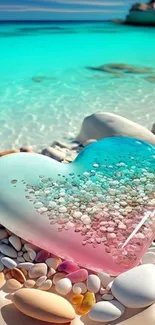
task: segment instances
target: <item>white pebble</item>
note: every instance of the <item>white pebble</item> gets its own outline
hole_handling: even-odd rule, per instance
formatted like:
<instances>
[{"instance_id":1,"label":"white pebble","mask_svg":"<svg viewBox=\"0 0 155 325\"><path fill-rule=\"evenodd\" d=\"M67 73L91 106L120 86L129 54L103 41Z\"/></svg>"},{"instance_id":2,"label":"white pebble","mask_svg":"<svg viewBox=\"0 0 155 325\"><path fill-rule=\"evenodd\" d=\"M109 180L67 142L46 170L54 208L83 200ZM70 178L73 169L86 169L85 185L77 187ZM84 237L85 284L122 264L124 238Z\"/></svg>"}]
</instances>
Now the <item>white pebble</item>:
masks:
<instances>
[{"instance_id":1,"label":"white pebble","mask_svg":"<svg viewBox=\"0 0 155 325\"><path fill-rule=\"evenodd\" d=\"M46 281L42 283L43 284L39 286L39 290L44 290L45 291L49 290L52 286L52 281L49 279L47 280Z\"/></svg>"},{"instance_id":2,"label":"white pebble","mask_svg":"<svg viewBox=\"0 0 155 325\"><path fill-rule=\"evenodd\" d=\"M15 235L13 235L9 237L9 241L12 245L17 251L20 251L22 247L21 243L20 238Z\"/></svg>"},{"instance_id":3,"label":"white pebble","mask_svg":"<svg viewBox=\"0 0 155 325\"><path fill-rule=\"evenodd\" d=\"M35 208L38 209L42 207L43 207L43 203L41 202L36 202L34 205Z\"/></svg>"},{"instance_id":4,"label":"white pebble","mask_svg":"<svg viewBox=\"0 0 155 325\"><path fill-rule=\"evenodd\" d=\"M41 276L41 277L37 279L36 284L37 287L39 287L47 280L47 276Z\"/></svg>"},{"instance_id":5,"label":"white pebble","mask_svg":"<svg viewBox=\"0 0 155 325\"><path fill-rule=\"evenodd\" d=\"M143 263L141 264L155 264L155 253L150 251L148 252L146 252L142 258L141 262Z\"/></svg>"},{"instance_id":6,"label":"white pebble","mask_svg":"<svg viewBox=\"0 0 155 325\"><path fill-rule=\"evenodd\" d=\"M80 211L76 211L75 213L74 211L73 217L79 219L77 218L81 218L82 214Z\"/></svg>"},{"instance_id":7,"label":"white pebble","mask_svg":"<svg viewBox=\"0 0 155 325\"><path fill-rule=\"evenodd\" d=\"M23 256L24 260L28 262L31 262L32 261L28 253L24 253Z\"/></svg>"},{"instance_id":8,"label":"white pebble","mask_svg":"<svg viewBox=\"0 0 155 325\"><path fill-rule=\"evenodd\" d=\"M29 251L28 250L28 254L31 260L34 261L36 257L36 252L33 250Z\"/></svg>"},{"instance_id":9,"label":"white pebble","mask_svg":"<svg viewBox=\"0 0 155 325\"><path fill-rule=\"evenodd\" d=\"M33 267L34 264L30 262L22 262L24 263L19 263L18 266L18 268L22 268L26 270L28 270Z\"/></svg>"},{"instance_id":10,"label":"white pebble","mask_svg":"<svg viewBox=\"0 0 155 325\"><path fill-rule=\"evenodd\" d=\"M72 284L70 280L66 278L64 278L62 279L57 282L56 281L55 287L56 291L60 294L64 296L68 294L71 290L72 288Z\"/></svg>"},{"instance_id":11,"label":"white pebble","mask_svg":"<svg viewBox=\"0 0 155 325\"><path fill-rule=\"evenodd\" d=\"M14 258L18 257L17 256L17 253L15 249L13 247L3 244L1 244L0 247L0 252L7 256Z\"/></svg>"},{"instance_id":12,"label":"white pebble","mask_svg":"<svg viewBox=\"0 0 155 325\"><path fill-rule=\"evenodd\" d=\"M60 213L64 213L67 212L67 208L64 206L60 207L59 206L59 211Z\"/></svg>"},{"instance_id":13,"label":"white pebble","mask_svg":"<svg viewBox=\"0 0 155 325\"><path fill-rule=\"evenodd\" d=\"M100 279L103 286L104 287L106 288L108 285L112 280L112 278L110 277L111 276L104 272L100 272L99 271L98 276Z\"/></svg>"},{"instance_id":14,"label":"white pebble","mask_svg":"<svg viewBox=\"0 0 155 325\"><path fill-rule=\"evenodd\" d=\"M46 207L42 207L37 210L37 211L42 214L43 213L47 212L48 209Z\"/></svg>"},{"instance_id":15,"label":"white pebble","mask_svg":"<svg viewBox=\"0 0 155 325\"><path fill-rule=\"evenodd\" d=\"M78 294L83 294L87 292L87 288L85 284L83 283L75 283L72 288L73 293Z\"/></svg>"},{"instance_id":16,"label":"white pebble","mask_svg":"<svg viewBox=\"0 0 155 325\"><path fill-rule=\"evenodd\" d=\"M88 225L91 223L91 220L89 216L88 215L84 215L81 217L81 222L82 220L83 224Z\"/></svg>"},{"instance_id":17,"label":"white pebble","mask_svg":"<svg viewBox=\"0 0 155 325\"><path fill-rule=\"evenodd\" d=\"M25 262L25 260L22 256L18 256L17 259L18 262Z\"/></svg>"},{"instance_id":18,"label":"white pebble","mask_svg":"<svg viewBox=\"0 0 155 325\"><path fill-rule=\"evenodd\" d=\"M101 322L108 322L108 323L118 318L124 313L125 309L123 305L117 301L115 300L111 301L105 301L97 302L92 308L88 315L89 318L94 321Z\"/></svg>"},{"instance_id":19,"label":"white pebble","mask_svg":"<svg viewBox=\"0 0 155 325\"><path fill-rule=\"evenodd\" d=\"M103 296L102 294L102 299L108 301L115 299L113 298L115 297L111 294L104 294Z\"/></svg>"},{"instance_id":20,"label":"white pebble","mask_svg":"<svg viewBox=\"0 0 155 325\"><path fill-rule=\"evenodd\" d=\"M100 278L96 275L92 274L93 275L89 275L87 281L87 285L88 291L92 291L90 292L96 293L100 290L101 282Z\"/></svg>"},{"instance_id":21,"label":"white pebble","mask_svg":"<svg viewBox=\"0 0 155 325\"><path fill-rule=\"evenodd\" d=\"M8 257L4 257L1 259L1 263L6 267L10 269L12 269L16 267L17 265L17 263L15 261Z\"/></svg>"}]
</instances>

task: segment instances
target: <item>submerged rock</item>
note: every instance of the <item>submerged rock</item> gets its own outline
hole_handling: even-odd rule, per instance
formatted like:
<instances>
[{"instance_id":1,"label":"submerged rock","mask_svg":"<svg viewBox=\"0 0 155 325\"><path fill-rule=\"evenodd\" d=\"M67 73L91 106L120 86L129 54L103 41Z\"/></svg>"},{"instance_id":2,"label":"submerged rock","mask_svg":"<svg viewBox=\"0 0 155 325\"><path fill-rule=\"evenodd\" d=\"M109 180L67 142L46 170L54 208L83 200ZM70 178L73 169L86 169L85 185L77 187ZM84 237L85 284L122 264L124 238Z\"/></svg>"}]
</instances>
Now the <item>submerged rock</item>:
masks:
<instances>
[{"instance_id":1,"label":"submerged rock","mask_svg":"<svg viewBox=\"0 0 155 325\"><path fill-rule=\"evenodd\" d=\"M154 145L155 145L155 135L150 131L144 127L130 120L118 115L112 113L104 112L98 112L100 113L95 113L89 116L84 119L82 125L79 135L77 136L77 140L82 143L83 143L90 139L100 139L108 137L124 136L129 137L137 138L141 140L143 140Z\"/></svg>"},{"instance_id":2,"label":"submerged rock","mask_svg":"<svg viewBox=\"0 0 155 325\"><path fill-rule=\"evenodd\" d=\"M155 83L155 75L152 75L147 77L144 79L152 83Z\"/></svg>"},{"instance_id":3,"label":"submerged rock","mask_svg":"<svg viewBox=\"0 0 155 325\"><path fill-rule=\"evenodd\" d=\"M106 64L96 67L87 67L88 69L98 71L111 73L120 76L125 76L125 73L132 73L145 74L152 73L153 71L153 69L149 67L138 67L122 63L108 63L110 64Z\"/></svg>"}]
</instances>

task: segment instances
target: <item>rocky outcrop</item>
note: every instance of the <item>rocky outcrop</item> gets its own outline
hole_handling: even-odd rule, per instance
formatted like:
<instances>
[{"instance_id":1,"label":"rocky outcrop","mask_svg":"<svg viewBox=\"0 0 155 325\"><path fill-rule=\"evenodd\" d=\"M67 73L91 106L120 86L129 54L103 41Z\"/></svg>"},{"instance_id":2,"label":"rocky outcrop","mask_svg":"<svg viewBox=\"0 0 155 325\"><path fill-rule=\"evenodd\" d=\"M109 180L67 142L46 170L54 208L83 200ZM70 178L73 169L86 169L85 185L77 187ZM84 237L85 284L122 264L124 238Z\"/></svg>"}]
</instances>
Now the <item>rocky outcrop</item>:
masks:
<instances>
[{"instance_id":1,"label":"rocky outcrop","mask_svg":"<svg viewBox=\"0 0 155 325\"><path fill-rule=\"evenodd\" d=\"M129 13L126 18L125 22L123 23L127 24L143 26L155 26L155 1L153 0L152 0L147 3L137 3L132 6Z\"/></svg>"},{"instance_id":2,"label":"rocky outcrop","mask_svg":"<svg viewBox=\"0 0 155 325\"><path fill-rule=\"evenodd\" d=\"M99 139L108 137L123 136L137 138L145 141L154 145L155 145L155 135L150 131L144 127L125 118L118 115L106 112L102 112L98 113L95 113L85 118L82 124L82 126L79 135L77 136L77 140L82 143L83 143L90 139Z\"/></svg>"},{"instance_id":3,"label":"rocky outcrop","mask_svg":"<svg viewBox=\"0 0 155 325\"><path fill-rule=\"evenodd\" d=\"M118 76L122 77L126 76L124 75L130 73L137 74L148 74L153 72L153 69L149 67L138 67L131 65L130 65L123 63L110 63L108 64L104 64L100 66L94 67L86 67L87 69L97 71L109 73L111 73Z\"/></svg>"}]
</instances>

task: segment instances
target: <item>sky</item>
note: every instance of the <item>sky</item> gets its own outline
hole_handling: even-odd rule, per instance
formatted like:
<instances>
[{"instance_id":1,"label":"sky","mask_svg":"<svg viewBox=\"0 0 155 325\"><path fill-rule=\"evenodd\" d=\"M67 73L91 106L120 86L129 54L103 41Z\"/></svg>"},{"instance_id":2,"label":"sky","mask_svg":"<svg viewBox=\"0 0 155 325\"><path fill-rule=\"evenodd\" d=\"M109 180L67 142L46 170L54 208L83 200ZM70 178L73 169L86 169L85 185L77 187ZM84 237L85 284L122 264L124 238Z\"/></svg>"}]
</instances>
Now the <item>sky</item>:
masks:
<instances>
[{"instance_id":1,"label":"sky","mask_svg":"<svg viewBox=\"0 0 155 325\"><path fill-rule=\"evenodd\" d=\"M138 1L133 0L0 0L0 20L105 20L119 18L124 18L132 4ZM146 2L145 0L142 2Z\"/></svg>"}]
</instances>

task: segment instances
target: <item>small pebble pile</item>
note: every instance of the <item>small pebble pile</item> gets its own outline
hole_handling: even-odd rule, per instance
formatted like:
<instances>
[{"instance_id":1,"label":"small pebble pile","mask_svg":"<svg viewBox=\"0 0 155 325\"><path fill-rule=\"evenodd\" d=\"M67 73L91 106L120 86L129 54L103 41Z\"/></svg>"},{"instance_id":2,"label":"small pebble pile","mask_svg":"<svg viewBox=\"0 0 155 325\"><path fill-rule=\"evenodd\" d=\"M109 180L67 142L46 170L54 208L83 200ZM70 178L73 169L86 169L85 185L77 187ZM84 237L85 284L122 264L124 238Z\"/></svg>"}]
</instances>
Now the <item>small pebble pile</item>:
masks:
<instances>
[{"instance_id":1,"label":"small pebble pile","mask_svg":"<svg viewBox=\"0 0 155 325\"><path fill-rule=\"evenodd\" d=\"M142 308L151 305L155 300L155 283L153 280L155 272L155 247L153 243L142 258L141 265L126 272L121 274L116 279L103 272L93 273L88 270L79 267L75 262L67 260L62 261L59 257L54 256L47 252L26 242L13 234L9 231L1 226L0 231L0 288L6 285L11 295L15 306L22 312L31 317L44 321L59 323L70 323L77 315L83 315L88 314L89 319L99 322L110 322L121 317L125 311L125 307L132 308ZM39 308L39 313L34 311Z\"/></svg>"}]
</instances>

